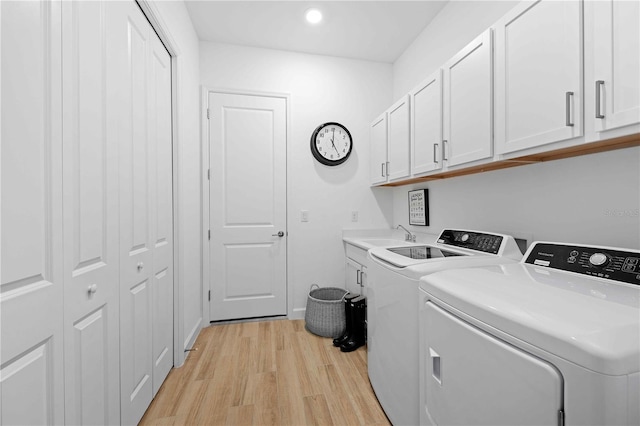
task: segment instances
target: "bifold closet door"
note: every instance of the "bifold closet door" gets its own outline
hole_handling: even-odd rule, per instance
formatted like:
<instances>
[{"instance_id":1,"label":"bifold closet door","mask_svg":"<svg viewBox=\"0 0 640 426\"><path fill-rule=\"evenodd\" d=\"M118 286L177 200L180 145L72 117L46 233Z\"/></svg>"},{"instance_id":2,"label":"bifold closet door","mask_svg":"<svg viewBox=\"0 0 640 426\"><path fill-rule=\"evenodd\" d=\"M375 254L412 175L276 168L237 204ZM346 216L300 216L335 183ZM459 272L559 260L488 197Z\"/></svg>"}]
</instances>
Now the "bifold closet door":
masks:
<instances>
[{"instance_id":1,"label":"bifold closet door","mask_svg":"<svg viewBox=\"0 0 640 426\"><path fill-rule=\"evenodd\" d=\"M118 197L117 116L119 106L113 95L117 88L114 68L117 64L112 60L117 54L112 31L112 18L108 2L100 1L70 1L62 3L63 69L63 138L64 262L65 424L116 424L120 423L119 372Z\"/></svg>"},{"instance_id":2,"label":"bifold closet door","mask_svg":"<svg viewBox=\"0 0 640 426\"><path fill-rule=\"evenodd\" d=\"M1 182L0 261L0 425L31 424L64 424L63 339L62 205L61 46L60 2L0 1L1 118L0 177Z\"/></svg>"},{"instance_id":3,"label":"bifold closet door","mask_svg":"<svg viewBox=\"0 0 640 426\"><path fill-rule=\"evenodd\" d=\"M118 38L120 67L119 103L120 107L119 132L120 276L120 349L121 411L122 423L131 424L139 421L173 363L173 291L172 242L171 112L170 57L135 2L110 2L117 11L117 25L114 32Z\"/></svg>"}]
</instances>

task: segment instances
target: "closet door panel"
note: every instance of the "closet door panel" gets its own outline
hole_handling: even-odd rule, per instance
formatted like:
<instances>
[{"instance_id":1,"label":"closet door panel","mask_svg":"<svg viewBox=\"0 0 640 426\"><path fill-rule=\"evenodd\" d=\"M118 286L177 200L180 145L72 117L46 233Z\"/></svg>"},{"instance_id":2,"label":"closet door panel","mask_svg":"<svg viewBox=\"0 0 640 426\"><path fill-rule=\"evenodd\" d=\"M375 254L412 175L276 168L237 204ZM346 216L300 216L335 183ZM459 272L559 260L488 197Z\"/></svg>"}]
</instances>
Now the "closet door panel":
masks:
<instances>
[{"instance_id":1,"label":"closet door panel","mask_svg":"<svg viewBox=\"0 0 640 426\"><path fill-rule=\"evenodd\" d=\"M117 158L117 140L113 131L109 131L110 116L118 107L108 92L114 82L109 80L113 65L109 59L110 23L106 2L63 2L63 76L64 142L63 147L64 175L64 210L65 342L65 421L71 424L113 424L119 422L118 263Z\"/></svg>"},{"instance_id":2,"label":"closet door panel","mask_svg":"<svg viewBox=\"0 0 640 426\"><path fill-rule=\"evenodd\" d=\"M135 2L116 2L113 7L117 8L117 17L114 32L118 40L120 67L120 91L119 143L120 261L120 316L121 414L122 423L137 423L152 400L152 371L151 348L152 338L150 282L153 276L153 264L151 230L151 194L150 181L153 177L149 154L148 123L148 61L150 26Z\"/></svg>"},{"instance_id":3,"label":"closet door panel","mask_svg":"<svg viewBox=\"0 0 640 426\"><path fill-rule=\"evenodd\" d=\"M149 144L152 154L152 166L155 171L151 184L153 189L152 212L153 233L152 237L154 254L152 289L152 319L153 337L152 341L153 377L153 394L157 393L173 364L173 262L172 185L171 72L170 57L160 40L152 33L151 42L149 92Z\"/></svg>"},{"instance_id":4,"label":"closet door panel","mask_svg":"<svg viewBox=\"0 0 640 426\"><path fill-rule=\"evenodd\" d=\"M59 2L20 2L4 1L0 3L1 107L1 164L0 283L0 424L63 424L64 418L63 347L63 307L61 187L62 178L61 139L61 19Z\"/></svg>"}]
</instances>

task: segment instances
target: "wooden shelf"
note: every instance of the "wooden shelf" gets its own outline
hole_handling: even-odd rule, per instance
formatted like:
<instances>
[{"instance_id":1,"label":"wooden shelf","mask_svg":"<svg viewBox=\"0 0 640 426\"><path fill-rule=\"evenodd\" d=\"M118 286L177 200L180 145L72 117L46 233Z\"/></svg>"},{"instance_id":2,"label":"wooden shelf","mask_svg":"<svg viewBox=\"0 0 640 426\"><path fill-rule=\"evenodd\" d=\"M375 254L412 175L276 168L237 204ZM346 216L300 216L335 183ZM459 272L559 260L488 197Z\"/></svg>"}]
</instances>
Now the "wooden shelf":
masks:
<instances>
[{"instance_id":1,"label":"wooden shelf","mask_svg":"<svg viewBox=\"0 0 640 426\"><path fill-rule=\"evenodd\" d=\"M640 146L640 133L607 140L588 143L566 148L504 160L500 160L477 166L434 174L422 177L411 178L401 181L389 183L380 186L390 187L394 187L467 175L480 173L514 167L531 164L568 158L631 147Z\"/></svg>"}]
</instances>

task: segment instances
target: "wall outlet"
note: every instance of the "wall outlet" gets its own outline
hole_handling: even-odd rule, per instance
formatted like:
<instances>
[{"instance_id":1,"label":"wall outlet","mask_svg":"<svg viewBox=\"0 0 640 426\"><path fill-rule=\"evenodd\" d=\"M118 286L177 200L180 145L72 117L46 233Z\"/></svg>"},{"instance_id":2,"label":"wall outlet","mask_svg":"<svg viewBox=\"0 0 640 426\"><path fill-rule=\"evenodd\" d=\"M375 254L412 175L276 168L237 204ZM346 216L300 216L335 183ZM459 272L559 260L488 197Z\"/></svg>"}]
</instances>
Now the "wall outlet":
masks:
<instances>
[{"instance_id":1,"label":"wall outlet","mask_svg":"<svg viewBox=\"0 0 640 426\"><path fill-rule=\"evenodd\" d=\"M309 220L309 211L307 210L301 210L300 214L300 218L301 222L308 222Z\"/></svg>"},{"instance_id":2,"label":"wall outlet","mask_svg":"<svg viewBox=\"0 0 640 426\"><path fill-rule=\"evenodd\" d=\"M351 221L354 222L358 222L358 215L359 217L358 211L352 211L351 216Z\"/></svg>"}]
</instances>

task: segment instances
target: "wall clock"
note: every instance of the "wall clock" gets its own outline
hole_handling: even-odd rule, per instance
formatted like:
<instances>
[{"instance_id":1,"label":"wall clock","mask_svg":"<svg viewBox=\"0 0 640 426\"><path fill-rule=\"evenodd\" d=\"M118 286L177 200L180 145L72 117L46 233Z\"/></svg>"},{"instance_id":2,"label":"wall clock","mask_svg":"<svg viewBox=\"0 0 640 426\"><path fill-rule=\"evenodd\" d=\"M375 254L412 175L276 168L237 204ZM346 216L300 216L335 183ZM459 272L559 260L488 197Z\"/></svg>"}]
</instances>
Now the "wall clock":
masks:
<instances>
[{"instance_id":1,"label":"wall clock","mask_svg":"<svg viewBox=\"0 0 640 426\"><path fill-rule=\"evenodd\" d=\"M316 160L325 165L330 166L335 166L343 163L347 160L351 153L353 145L351 136L348 130L341 124L334 122L329 122L320 125L314 131L311 137L310 144L311 151Z\"/></svg>"}]
</instances>

